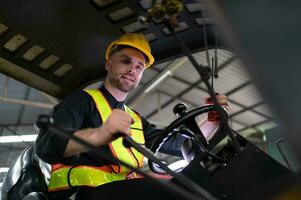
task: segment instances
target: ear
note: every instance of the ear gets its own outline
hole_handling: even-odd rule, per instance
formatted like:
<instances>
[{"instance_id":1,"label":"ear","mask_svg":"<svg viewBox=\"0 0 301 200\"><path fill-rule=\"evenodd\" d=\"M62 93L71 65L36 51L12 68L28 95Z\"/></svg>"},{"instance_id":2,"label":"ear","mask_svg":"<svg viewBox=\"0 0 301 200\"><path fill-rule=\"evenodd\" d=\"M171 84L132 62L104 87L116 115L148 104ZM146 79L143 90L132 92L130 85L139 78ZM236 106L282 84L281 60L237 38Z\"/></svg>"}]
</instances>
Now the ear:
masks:
<instances>
[{"instance_id":1,"label":"ear","mask_svg":"<svg viewBox=\"0 0 301 200\"><path fill-rule=\"evenodd\" d=\"M105 69L108 71L111 67L112 63L111 60L106 60L105 63Z\"/></svg>"}]
</instances>

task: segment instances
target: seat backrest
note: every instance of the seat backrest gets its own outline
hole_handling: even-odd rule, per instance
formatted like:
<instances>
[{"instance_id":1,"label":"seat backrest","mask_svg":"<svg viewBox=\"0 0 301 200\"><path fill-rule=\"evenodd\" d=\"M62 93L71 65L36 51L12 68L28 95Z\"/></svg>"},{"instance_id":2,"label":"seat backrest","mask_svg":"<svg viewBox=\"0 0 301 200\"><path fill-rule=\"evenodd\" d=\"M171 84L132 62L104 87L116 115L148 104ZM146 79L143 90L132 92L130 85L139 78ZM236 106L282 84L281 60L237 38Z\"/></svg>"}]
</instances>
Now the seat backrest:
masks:
<instances>
[{"instance_id":1,"label":"seat backrest","mask_svg":"<svg viewBox=\"0 0 301 200\"><path fill-rule=\"evenodd\" d=\"M27 147L21 154L12 164L9 169L4 179L2 187L1 196L1 200L21 200L27 195L32 192L41 192L47 195L47 185L45 181L44 176L39 166L39 164L35 157L33 147Z\"/></svg>"}]
</instances>

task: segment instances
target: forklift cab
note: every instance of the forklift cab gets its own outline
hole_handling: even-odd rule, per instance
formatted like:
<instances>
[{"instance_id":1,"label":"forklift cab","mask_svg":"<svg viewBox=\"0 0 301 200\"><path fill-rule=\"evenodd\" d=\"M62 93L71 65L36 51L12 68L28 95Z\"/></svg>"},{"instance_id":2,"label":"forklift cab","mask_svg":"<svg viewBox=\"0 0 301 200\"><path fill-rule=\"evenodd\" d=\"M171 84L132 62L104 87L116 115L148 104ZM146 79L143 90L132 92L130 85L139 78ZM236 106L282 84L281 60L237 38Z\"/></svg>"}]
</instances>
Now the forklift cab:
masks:
<instances>
[{"instance_id":1,"label":"forklift cab","mask_svg":"<svg viewBox=\"0 0 301 200\"><path fill-rule=\"evenodd\" d=\"M182 146L182 152L183 156L190 164L181 171L184 175L192 180L218 199L241 199L254 193L259 184L268 186L275 181L283 180L283 178L295 176L292 172L269 156L267 154L238 134L234 135L240 150L238 153L232 140L217 150L216 146L227 134L225 127L221 122L217 132L210 141L206 144L198 137L202 137L196 129L192 120L200 114L213 110L215 106L203 106L184 113L167 127L163 129L151 147L152 152L157 152L160 147L160 145L172 137L171 131L176 129L185 125L188 131L186 135L189 139L184 142ZM42 200L47 199L47 183L50 177L50 165L44 162L35 155L34 147L27 147L11 166L4 180L2 188L2 200ZM153 162L149 160L150 169L155 172L159 172L155 167ZM184 134L181 130L180 134ZM179 180L173 179L177 182Z\"/></svg>"}]
</instances>

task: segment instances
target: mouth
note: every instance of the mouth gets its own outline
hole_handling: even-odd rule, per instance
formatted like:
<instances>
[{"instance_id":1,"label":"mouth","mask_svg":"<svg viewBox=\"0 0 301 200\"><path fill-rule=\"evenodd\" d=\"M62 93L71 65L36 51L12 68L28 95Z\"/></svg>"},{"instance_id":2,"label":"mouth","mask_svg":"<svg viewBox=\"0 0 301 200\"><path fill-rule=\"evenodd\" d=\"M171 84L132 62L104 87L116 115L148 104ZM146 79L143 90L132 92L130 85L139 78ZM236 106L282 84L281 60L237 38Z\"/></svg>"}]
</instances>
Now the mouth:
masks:
<instances>
[{"instance_id":1,"label":"mouth","mask_svg":"<svg viewBox=\"0 0 301 200\"><path fill-rule=\"evenodd\" d=\"M122 75L121 78L125 79L134 83L135 81L134 77L133 77L129 75Z\"/></svg>"}]
</instances>

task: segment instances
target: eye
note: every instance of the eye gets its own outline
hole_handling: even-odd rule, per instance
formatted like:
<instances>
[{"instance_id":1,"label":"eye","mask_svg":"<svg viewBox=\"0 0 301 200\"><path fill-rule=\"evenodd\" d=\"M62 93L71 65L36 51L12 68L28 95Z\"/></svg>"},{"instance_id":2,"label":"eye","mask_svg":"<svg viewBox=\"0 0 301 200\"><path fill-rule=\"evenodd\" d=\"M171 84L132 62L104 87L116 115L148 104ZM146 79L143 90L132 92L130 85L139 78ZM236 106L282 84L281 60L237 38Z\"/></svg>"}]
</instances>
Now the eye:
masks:
<instances>
[{"instance_id":1,"label":"eye","mask_svg":"<svg viewBox=\"0 0 301 200\"><path fill-rule=\"evenodd\" d=\"M125 58L121 60L122 63L128 65L132 63L130 62L132 62L130 58Z\"/></svg>"},{"instance_id":2,"label":"eye","mask_svg":"<svg viewBox=\"0 0 301 200\"><path fill-rule=\"evenodd\" d=\"M143 70L143 66L140 65L136 65L136 68L138 71L142 71Z\"/></svg>"}]
</instances>

